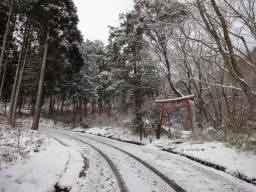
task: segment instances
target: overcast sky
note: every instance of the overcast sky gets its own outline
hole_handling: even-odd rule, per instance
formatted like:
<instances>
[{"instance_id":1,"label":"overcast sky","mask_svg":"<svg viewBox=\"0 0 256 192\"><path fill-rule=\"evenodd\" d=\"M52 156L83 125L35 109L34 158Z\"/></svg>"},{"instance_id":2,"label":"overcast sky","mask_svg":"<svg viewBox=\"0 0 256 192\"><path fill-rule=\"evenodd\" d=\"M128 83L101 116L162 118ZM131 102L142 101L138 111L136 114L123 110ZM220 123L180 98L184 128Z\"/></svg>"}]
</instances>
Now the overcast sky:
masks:
<instances>
[{"instance_id":1,"label":"overcast sky","mask_svg":"<svg viewBox=\"0 0 256 192\"><path fill-rule=\"evenodd\" d=\"M102 40L106 45L108 41L108 33L109 31L108 26L119 26L119 14L127 11L132 9L133 0L73 0L78 10L78 14L80 22L78 26L84 36L84 40L88 39L90 40L94 40L98 39Z\"/></svg>"}]
</instances>

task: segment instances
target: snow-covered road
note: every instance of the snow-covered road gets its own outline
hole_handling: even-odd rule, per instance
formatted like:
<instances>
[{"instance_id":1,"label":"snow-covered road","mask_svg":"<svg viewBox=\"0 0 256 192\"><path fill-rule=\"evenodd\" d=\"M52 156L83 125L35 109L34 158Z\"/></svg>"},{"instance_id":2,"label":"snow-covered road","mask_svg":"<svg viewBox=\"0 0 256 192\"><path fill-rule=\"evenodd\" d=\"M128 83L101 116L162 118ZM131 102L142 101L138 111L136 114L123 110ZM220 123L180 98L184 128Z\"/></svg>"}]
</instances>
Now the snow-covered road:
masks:
<instances>
[{"instance_id":1,"label":"snow-covered road","mask_svg":"<svg viewBox=\"0 0 256 192\"><path fill-rule=\"evenodd\" d=\"M256 187L220 171L213 169L179 156L161 151L151 146L139 146L87 134L46 128L41 130L74 148L79 147L83 149L89 160L89 168L87 171L85 188L89 191L112 191L149 192L186 191L205 192L209 191L224 192L243 192L256 191ZM71 191L79 191L77 187L73 187Z\"/></svg>"}]
</instances>

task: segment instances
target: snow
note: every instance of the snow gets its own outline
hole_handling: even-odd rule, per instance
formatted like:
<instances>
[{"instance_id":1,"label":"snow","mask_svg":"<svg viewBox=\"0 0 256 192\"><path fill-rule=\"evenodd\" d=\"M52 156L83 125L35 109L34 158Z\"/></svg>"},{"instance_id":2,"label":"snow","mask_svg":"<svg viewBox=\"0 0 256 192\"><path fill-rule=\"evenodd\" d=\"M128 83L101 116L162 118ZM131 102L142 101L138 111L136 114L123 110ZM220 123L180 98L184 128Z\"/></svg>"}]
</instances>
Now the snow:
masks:
<instances>
[{"instance_id":1,"label":"snow","mask_svg":"<svg viewBox=\"0 0 256 192\"><path fill-rule=\"evenodd\" d=\"M189 96L185 96L171 99L160 100L156 100L155 103L165 103L169 102L180 101L188 99L194 99L194 95L187 95Z\"/></svg>"},{"instance_id":2,"label":"snow","mask_svg":"<svg viewBox=\"0 0 256 192\"><path fill-rule=\"evenodd\" d=\"M67 155L61 146L56 147L56 143L51 142L47 140L48 146L45 146L47 150L43 152L38 153L31 153L29 160L22 160L10 168L2 170L0 176L2 178L0 182L1 190L2 191L10 192L15 191L19 192L32 191L53 191L53 186L57 183L58 177L61 173L65 163L65 160L67 160ZM61 161L58 160L61 159Z\"/></svg>"},{"instance_id":3,"label":"snow","mask_svg":"<svg viewBox=\"0 0 256 192\"><path fill-rule=\"evenodd\" d=\"M31 119L24 119L22 125L20 141L21 156L17 150L17 131L5 128L0 130L1 135L0 146L0 192L19 192L32 191L47 192L53 191L56 184L63 188L68 188L72 192L86 191L95 192L119 191L117 181L111 169L101 155L86 143L89 143L104 152L112 161L119 171L125 182L129 190L133 192L150 191L154 191L161 192L170 191L170 187L166 183L140 163L126 154L110 146L99 142L103 142L122 149L140 158L150 165L156 168L187 191L197 192L218 191L228 192L235 191L255 191L256 187L232 176L228 174L200 164L185 158L181 156L161 151L163 148L172 150L195 157L227 167L227 171L232 174L238 172L243 174L250 178L256 178L256 171L255 167L256 157L253 153L238 151L220 142L197 142L190 139L191 131L180 131L179 139L175 138L171 139L165 136L158 140L154 139L150 145L148 137L143 139L144 146L139 146L93 135L91 134L99 134L103 136L110 136L127 140L139 141L139 137L133 134L128 127L117 127L105 126L86 129L81 128L70 129L62 124L55 125L52 121L42 119L40 122L40 132L32 132L28 130L31 123ZM62 133L70 135L85 142L85 143L80 142L62 134ZM10 151L9 157L4 159L6 151ZM85 176L80 177L81 171L85 171ZM175 130L173 128L171 133L175 134ZM86 168L85 158L88 164ZM2 127L7 125L3 124Z\"/></svg>"},{"instance_id":4,"label":"snow","mask_svg":"<svg viewBox=\"0 0 256 192\"><path fill-rule=\"evenodd\" d=\"M86 130L79 127L72 130L74 131L81 132L85 132L90 134L99 135L107 137L113 137L117 139L127 140L131 141L140 142L140 138L139 136L134 134L129 128L125 127L122 128L114 126L113 127L107 126L103 126L99 127L96 127L88 129L86 129Z\"/></svg>"},{"instance_id":5,"label":"snow","mask_svg":"<svg viewBox=\"0 0 256 192\"><path fill-rule=\"evenodd\" d=\"M150 141L148 137L143 139L142 143L144 143L146 147L151 148L157 148L158 150L165 149L171 149L174 151L194 157L212 163L222 166L227 168L226 172L236 175L238 172L246 176L250 179L256 178L256 155L252 152L245 152L237 150L233 147L225 145L224 143L218 142L212 142L190 141L191 131L184 131L179 131L179 139L176 138L170 139L164 136L160 140L156 140L154 135L149 137L154 140L153 143L149 144ZM124 140L136 141L140 141L138 136L133 135L130 131L124 128L110 127L94 127L89 129L83 130L87 133L107 137L111 136L111 137ZM171 129L171 131L174 135L177 130ZM80 129L79 128L74 130L76 131Z\"/></svg>"},{"instance_id":6,"label":"snow","mask_svg":"<svg viewBox=\"0 0 256 192\"><path fill-rule=\"evenodd\" d=\"M89 137L115 146L124 150L130 152L134 155L142 159L152 166L157 168L159 170L164 174L181 186L187 191L205 192L208 191L220 191L224 192L233 191L249 191L255 191L256 187L255 186L235 178L223 172L213 169L179 156L161 151L152 145L141 146L133 145L126 143L122 143L110 139L81 133L78 134L82 136L79 138L83 138L83 136ZM141 179L145 182L150 186L151 186L153 191L170 191L166 189L164 183L161 183L154 175L150 175L150 173L144 173L146 169L142 169L140 165L136 163L129 158L122 155L118 152L105 145L100 144L91 140L89 141L96 146L109 153L115 160L116 164L120 166L124 165L126 169L132 172L136 175L135 170L137 170L138 177L133 176L133 181ZM131 178L125 173L123 173L126 182L129 183ZM154 183L157 183L157 189L153 189ZM135 187L134 191L139 191L139 189ZM144 180L145 178L151 180L149 181ZM124 168L120 168L121 172Z\"/></svg>"},{"instance_id":7,"label":"snow","mask_svg":"<svg viewBox=\"0 0 256 192\"><path fill-rule=\"evenodd\" d=\"M216 142L208 142L200 144L195 143L195 144L187 142L188 143L183 143L175 146L175 150L191 156L195 157L226 167L228 172L233 174L234 173L238 172L249 177L250 178L256 178L256 155L251 152L247 152L237 151L235 148L231 147L227 147L224 143Z\"/></svg>"},{"instance_id":8,"label":"snow","mask_svg":"<svg viewBox=\"0 0 256 192\"><path fill-rule=\"evenodd\" d=\"M42 128L43 132L47 133L54 137L58 137L61 141L66 143L71 147L79 150L83 155L84 156L89 159L89 163L88 170L84 170L86 171L86 176L81 178L75 178L75 181L71 184L73 184L72 187L71 192L78 192L82 191L99 192L118 191L118 186L116 182L115 178L108 165L96 151L87 145L85 145L81 143L70 140L70 139L55 133L50 129L48 128L52 128L52 126L48 127L44 125L48 125L52 124L46 121L44 123L43 121L44 127ZM63 185L61 186L67 186L65 185L61 184ZM58 182L61 183L63 182Z\"/></svg>"},{"instance_id":9,"label":"snow","mask_svg":"<svg viewBox=\"0 0 256 192\"><path fill-rule=\"evenodd\" d=\"M10 152L10 145L14 145L17 143L16 139L10 139L16 130L4 127L0 129L2 133L0 147L1 145L0 163L0 192L21 192L34 191L41 192L54 191L54 187L57 183L61 186L70 188L74 184L74 179L78 176L83 164L81 154L76 150L63 145L51 138L44 136L37 132L32 132L27 129L28 127L23 127L20 138L21 152L19 153L17 149L12 151L12 158L7 161L4 161L3 157L5 157L3 151L7 151Z\"/></svg>"}]
</instances>

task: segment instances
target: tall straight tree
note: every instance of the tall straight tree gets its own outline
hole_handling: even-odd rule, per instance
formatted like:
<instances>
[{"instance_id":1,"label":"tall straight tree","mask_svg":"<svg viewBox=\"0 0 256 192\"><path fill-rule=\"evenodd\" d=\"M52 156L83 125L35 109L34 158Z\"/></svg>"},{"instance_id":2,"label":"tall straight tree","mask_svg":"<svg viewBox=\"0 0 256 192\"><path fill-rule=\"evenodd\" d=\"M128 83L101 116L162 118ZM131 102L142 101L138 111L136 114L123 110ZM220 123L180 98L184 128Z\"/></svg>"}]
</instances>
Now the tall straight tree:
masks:
<instances>
[{"instance_id":1,"label":"tall straight tree","mask_svg":"<svg viewBox=\"0 0 256 192\"><path fill-rule=\"evenodd\" d=\"M37 96L34 113L34 117L32 126L31 130L37 130L38 128L41 108L43 91L44 87L44 79L46 68L48 49L52 51L48 54L53 54L57 50L61 52L61 56L64 60L64 63L66 63L68 68L71 68L71 73L75 72L79 72L82 65L81 62L83 61L80 56L79 51L77 44L82 40L80 32L77 29L78 18L76 13L76 9L72 0L56 1L58 0L49 0L45 1L43 0L39 0L35 6L35 13L38 20L42 27L44 32L47 34L44 43L44 51L42 64L39 83ZM52 45L56 50L54 50ZM44 15L44 17L41 16Z\"/></svg>"},{"instance_id":2,"label":"tall straight tree","mask_svg":"<svg viewBox=\"0 0 256 192\"><path fill-rule=\"evenodd\" d=\"M32 37L33 31L32 27L30 25L28 32L28 39L26 45L26 49L22 65L21 66L20 71L18 77L17 88L15 94L13 106L12 115L12 125L15 126L16 112L16 110L20 93L21 85L24 71L27 61L31 44Z\"/></svg>"},{"instance_id":3,"label":"tall straight tree","mask_svg":"<svg viewBox=\"0 0 256 192\"><path fill-rule=\"evenodd\" d=\"M11 125L13 123L12 120L14 101L17 87L19 74L20 69L20 65L21 65L24 52L26 44L26 43L28 36L28 22L25 22L25 28L23 36L21 49L19 55L18 63L17 64L15 77L14 82L12 89L10 104L10 107L8 117L8 121Z\"/></svg>"},{"instance_id":4,"label":"tall straight tree","mask_svg":"<svg viewBox=\"0 0 256 192\"><path fill-rule=\"evenodd\" d=\"M5 50L7 42L7 39L9 31L9 27L10 27L11 20L13 13L13 8L14 0L11 0L10 3L10 7L9 14L6 26L4 37L2 47L0 58L0 74L1 74L3 62L4 58Z\"/></svg>"},{"instance_id":5,"label":"tall straight tree","mask_svg":"<svg viewBox=\"0 0 256 192\"><path fill-rule=\"evenodd\" d=\"M33 130L37 130L38 128L40 115L41 109L41 101L43 89L44 77L45 75L46 63L48 51L49 42L50 34L50 30L49 28L47 34L44 47L44 54L42 64L41 70L39 83L37 97L36 103L34 111L34 117L32 127L31 129Z\"/></svg>"}]
</instances>

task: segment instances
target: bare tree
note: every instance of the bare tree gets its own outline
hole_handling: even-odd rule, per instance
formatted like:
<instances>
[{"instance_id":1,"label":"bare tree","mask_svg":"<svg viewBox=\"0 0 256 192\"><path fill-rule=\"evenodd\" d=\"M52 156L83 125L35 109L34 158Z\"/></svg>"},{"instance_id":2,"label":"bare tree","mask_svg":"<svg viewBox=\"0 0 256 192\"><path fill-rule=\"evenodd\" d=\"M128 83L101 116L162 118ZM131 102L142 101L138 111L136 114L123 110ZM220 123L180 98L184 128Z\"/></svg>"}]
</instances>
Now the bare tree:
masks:
<instances>
[{"instance_id":1,"label":"bare tree","mask_svg":"<svg viewBox=\"0 0 256 192\"><path fill-rule=\"evenodd\" d=\"M225 65L227 69L232 77L239 85L248 99L248 100L252 106L256 106L256 95L246 81L239 66L238 67L237 60L234 50L234 46L231 41L228 24L225 18L217 4L215 0L210 0L211 4L212 9L213 8L214 12L217 16L218 20L218 23L214 21L207 11L206 6L205 8L204 2L197 0L197 4L199 11L200 14L205 25L207 31L211 36L213 38L222 57ZM220 27L221 33L217 31L216 26L217 23ZM223 33L223 36L220 34Z\"/></svg>"},{"instance_id":2,"label":"bare tree","mask_svg":"<svg viewBox=\"0 0 256 192\"><path fill-rule=\"evenodd\" d=\"M173 92L175 96L180 97L184 94L176 87L173 81L172 74L172 64L170 56L171 44L172 39L173 41L173 36L175 35L176 25L183 20L185 15L184 8L182 5L175 1L171 2L167 0L158 0L154 3L145 1L137 1L135 6L138 12L141 14L140 17L144 17L142 22L145 31L147 43L149 43L159 60L163 66L163 71L165 75L170 88Z\"/></svg>"}]
</instances>

